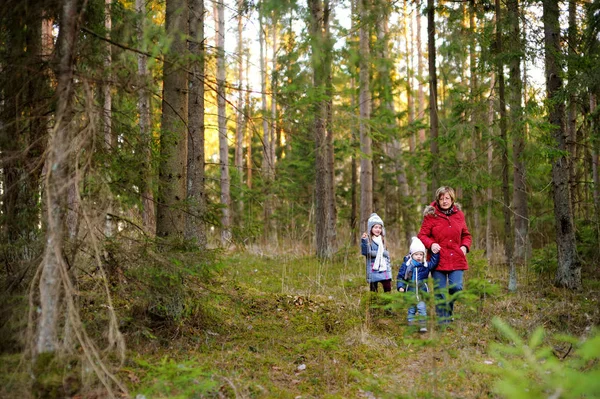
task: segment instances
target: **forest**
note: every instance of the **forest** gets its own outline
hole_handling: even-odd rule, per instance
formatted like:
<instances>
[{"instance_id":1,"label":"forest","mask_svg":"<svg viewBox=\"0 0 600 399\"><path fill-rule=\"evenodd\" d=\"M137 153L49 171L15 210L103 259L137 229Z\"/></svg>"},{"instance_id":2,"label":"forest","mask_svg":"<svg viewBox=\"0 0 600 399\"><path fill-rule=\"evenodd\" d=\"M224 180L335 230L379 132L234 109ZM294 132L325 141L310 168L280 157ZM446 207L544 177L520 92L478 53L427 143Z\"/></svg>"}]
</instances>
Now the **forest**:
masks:
<instances>
[{"instance_id":1,"label":"forest","mask_svg":"<svg viewBox=\"0 0 600 399\"><path fill-rule=\"evenodd\" d=\"M600 1L580 0L2 0L0 16L0 398L600 398L600 108ZM472 239L463 249L468 264L462 291L444 290L430 277L419 299L427 309L420 333L406 313L418 305L413 295L396 290L405 257L441 187L451 187ZM365 277L365 258L361 254L361 238L374 212L383 219L393 290L372 292ZM452 320L439 319L440 293L457 303Z\"/></svg>"}]
</instances>

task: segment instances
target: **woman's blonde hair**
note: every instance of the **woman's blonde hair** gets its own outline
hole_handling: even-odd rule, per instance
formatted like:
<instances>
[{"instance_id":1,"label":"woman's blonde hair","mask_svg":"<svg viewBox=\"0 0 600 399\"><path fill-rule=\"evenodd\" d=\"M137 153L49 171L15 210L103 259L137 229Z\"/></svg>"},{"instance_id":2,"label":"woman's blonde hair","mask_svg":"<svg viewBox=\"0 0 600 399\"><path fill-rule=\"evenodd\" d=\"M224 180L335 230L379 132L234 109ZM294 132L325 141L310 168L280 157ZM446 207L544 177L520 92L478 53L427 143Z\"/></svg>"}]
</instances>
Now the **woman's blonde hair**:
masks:
<instances>
[{"instance_id":1,"label":"woman's blonde hair","mask_svg":"<svg viewBox=\"0 0 600 399\"><path fill-rule=\"evenodd\" d=\"M436 190L435 199L437 201L445 194L449 194L453 203L456 202L456 195L454 189L448 186L442 186Z\"/></svg>"}]
</instances>

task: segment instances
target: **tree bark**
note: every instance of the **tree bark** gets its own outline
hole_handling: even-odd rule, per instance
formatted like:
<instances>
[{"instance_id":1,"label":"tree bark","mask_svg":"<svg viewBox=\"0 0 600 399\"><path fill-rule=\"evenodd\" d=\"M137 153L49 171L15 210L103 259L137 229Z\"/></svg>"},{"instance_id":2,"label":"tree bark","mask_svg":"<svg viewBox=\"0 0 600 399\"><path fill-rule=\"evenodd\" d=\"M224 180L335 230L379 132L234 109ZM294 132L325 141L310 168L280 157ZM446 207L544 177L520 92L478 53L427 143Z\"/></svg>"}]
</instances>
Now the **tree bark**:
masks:
<instances>
[{"instance_id":1,"label":"tree bark","mask_svg":"<svg viewBox=\"0 0 600 399\"><path fill-rule=\"evenodd\" d=\"M263 3L261 0L259 11L259 33L260 55L261 83L261 98L262 102L261 107L262 116L263 138L262 174L265 182L264 187L264 201L263 208L264 222L263 239L266 243L274 237L274 229L272 225L272 217L273 209L271 189L274 175L273 174L274 165L271 157L272 153L271 147L273 144L271 139L272 135L268 119L267 82L267 67L266 34L263 22Z\"/></svg>"},{"instance_id":2,"label":"tree bark","mask_svg":"<svg viewBox=\"0 0 600 399\"><path fill-rule=\"evenodd\" d=\"M578 189L577 178L577 154L578 150L577 139L577 96L574 82L577 74L576 58L578 57L577 50L577 0L568 0L568 29L567 33L568 53L567 69L569 91L567 107L567 125L566 123L568 141L567 146L569 153L568 162L569 160L569 177L571 197L571 206L574 218L576 216L577 204L578 203L577 196Z\"/></svg>"},{"instance_id":3,"label":"tree bark","mask_svg":"<svg viewBox=\"0 0 600 399\"><path fill-rule=\"evenodd\" d=\"M113 151L112 109L111 79L112 49L110 42L112 26L111 10L112 0L105 0L105 11L104 9L105 18L104 22L107 40L105 44L105 49L104 70L109 72L102 84L103 102L104 100L102 118L104 133L104 142L107 153ZM114 222L110 216L113 212L109 197L109 204L107 208L107 213L105 217L105 235L110 238L113 234ZM69 231L73 231L77 228L69 226ZM75 186L72 190L76 190Z\"/></svg>"},{"instance_id":4,"label":"tree bark","mask_svg":"<svg viewBox=\"0 0 600 399\"><path fill-rule=\"evenodd\" d=\"M417 58L418 99L418 104L417 117L422 123L425 119L425 101L424 68L424 57L422 49L421 36L421 0L416 0L416 20L417 32L416 36ZM427 175L426 171L422 171L422 178L420 181L419 204L423 207L427 202L428 195L427 184ZM425 128L420 128L418 134L420 146L424 147L427 139Z\"/></svg>"},{"instance_id":5,"label":"tree bark","mask_svg":"<svg viewBox=\"0 0 600 399\"><path fill-rule=\"evenodd\" d=\"M173 38L170 50L164 64L161 139L160 147L161 159L159 170L159 197L157 217L157 236L165 238L183 238L185 229L184 202L186 194L187 134L188 100L188 74L179 57L186 54L187 46L185 39L188 33L188 6L186 0L167 0L165 20L167 34Z\"/></svg>"},{"instance_id":6,"label":"tree bark","mask_svg":"<svg viewBox=\"0 0 600 399\"><path fill-rule=\"evenodd\" d=\"M507 0L507 14L509 23L511 42L509 68L509 94L510 116L512 128L513 156L513 198L514 220L514 263L523 264L530 255L528 201L527 197L525 152L526 140L522 104L522 95L521 64L523 52L521 37L518 0Z\"/></svg>"},{"instance_id":7,"label":"tree bark","mask_svg":"<svg viewBox=\"0 0 600 399\"><path fill-rule=\"evenodd\" d=\"M487 170L489 177L493 176L493 139L492 141L494 130L494 111L496 99L495 98L495 74L492 69L490 81L490 95L488 101L488 132L489 130L487 145ZM486 244L486 257L489 265L491 265L493 258L493 235L492 231L493 213L493 189L491 185L488 185L486 192L486 198L487 202L486 209L486 230L485 234Z\"/></svg>"},{"instance_id":8,"label":"tree bark","mask_svg":"<svg viewBox=\"0 0 600 399\"><path fill-rule=\"evenodd\" d=\"M143 157L143 166L141 179L142 219L143 227L147 234L154 235L156 231L156 213L154 193L155 174L152 157L152 144L153 146L150 112L150 93L148 88L150 84L147 63L147 57L144 53L146 49L144 38L146 9L145 0L136 0L135 5L136 10L139 20L137 28L137 34L138 42L141 47L142 52L137 54L139 87L138 98L139 128L141 153Z\"/></svg>"},{"instance_id":9,"label":"tree bark","mask_svg":"<svg viewBox=\"0 0 600 399\"><path fill-rule=\"evenodd\" d=\"M243 112L244 102L243 77L244 77L243 36L243 20L245 12L246 0L237 0L237 54L238 89L237 108L235 151L235 166L239 175L240 183L243 183L243 155L244 121L245 117Z\"/></svg>"},{"instance_id":10,"label":"tree bark","mask_svg":"<svg viewBox=\"0 0 600 399\"><path fill-rule=\"evenodd\" d=\"M313 86L319 99L315 104L313 128L315 143L315 221L316 257L323 259L330 259L335 252L336 226L335 203L333 180L333 142L331 126L331 105L332 85L331 81L332 47L329 26L331 12L329 0L309 0L311 43L311 63L313 70Z\"/></svg>"},{"instance_id":11,"label":"tree bark","mask_svg":"<svg viewBox=\"0 0 600 399\"><path fill-rule=\"evenodd\" d=\"M222 207L221 224L221 239L222 245L226 245L230 243L232 237L231 232L231 209L229 162L228 145L225 86L226 82L225 57L225 33L224 0L218 0L214 3L217 27L216 38L217 64L217 95L218 117L219 143L220 165L220 202Z\"/></svg>"},{"instance_id":12,"label":"tree bark","mask_svg":"<svg viewBox=\"0 0 600 399\"><path fill-rule=\"evenodd\" d=\"M205 126L204 119L205 113L204 96L205 90L204 85L205 65L204 26L204 0L190 0L189 27L190 34L189 51L193 60L190 68L189 87L188 121L187 184L187 198L189 206L189 210L186 220L186 228L185 235L186 239L191 240L200 248L205 248L207 243L206 212L205 169Z\"/></svg>"},{"instance_id":13,"label":"tree bark","mask_svg":"<svg viewBox=\"0 0 600 399\"><path fill-rule=\"evenodd\" d=\"M439 153L438 144L439 126L437 102L438 93L437 86L436 52L435 39L435 5L434 0L427 0L427 19L428 45L429 85L429 105L430 127L430 149L432 160L431 165L431 191L435 192L439 184L439 168L438 161Z\"/></svg>"},{"instance_id":14,"label":"tree bark","mask_svg":"<svg viewBox=\"0 0 600 399\"><path fill-rule=\"evenodd\" d=\"M552 179L556 233L556 238L558 257L558 266L555 281L555 286L577 290L581 288L581 264L578 256L575 235L575 231L571 206L569 186L569 165L567 157L563 154L567 151L567 133L565 127L565 106L560 97L563 86L562 80L560 38L559 9L558 0L543 0L543 11L546 87L549 122L552 126L552 136L556 147L561 153L555 156L552 162Z\"/></svg>"},{"instance_id":15,"label":"tree bark","mask_svg":"<svg viewBox=\"0 0 600 399\"><path fill-rule=\"evenodd\" d=\"M373 210L373 178L372 155L372 143L369 123L371 111L370 82L370 76L369 67L370 63L369 34L368 25L364 22L360 24L359 33L359 95L360 123L359 127L361 156L360 165L360 230L364 232L367 228L367 221ZM367 21L371 4L370 0L359 0L359 13L361 21Z\"/></svg>"},{"instance_id":16,"label":"tree bark","mask_svg":"<svg viewBox=\"0 0 600 399\"><path fill-rule=\"evenodd\" d=\"M58 343L58 319L60 315L60 298L62 290L62 279L66 273L63 248L65 229L65 220L67 196L67 189L69 181L69 154L72 135L71 129L74 68L74 49L77 41L78 19L77 0L66 0L63 5L59 37L57 43L59 57L57 73L57 85L56 94L57 100L55 125L49 139L46 163L46 180L45 188L47 212L46 246L41 266L42 270L39 283L40 295L40 309L37 327L36 354L56 352Z\"/></svg>"},{"instance_id":17,"label":"tree bark","mask_svg":"<svg viewBox=\"0 0 600 399\"><path fill-rule=\"evenodd\" d=\"M503 205L504 227L504 244L506 261L509 267L509 280L508 287L511 292L517 289L516 270L513 258L513 247L511 223L509 180L509 162L507 128L507 119L505 95L504 70L504 64L502 60L503 48L502 16L501 9L500 0L495 0L496 30L496 71L498 79L499 104L500 122L500 137L502 160L502 193Z\"/></svg>"}]
</instances>

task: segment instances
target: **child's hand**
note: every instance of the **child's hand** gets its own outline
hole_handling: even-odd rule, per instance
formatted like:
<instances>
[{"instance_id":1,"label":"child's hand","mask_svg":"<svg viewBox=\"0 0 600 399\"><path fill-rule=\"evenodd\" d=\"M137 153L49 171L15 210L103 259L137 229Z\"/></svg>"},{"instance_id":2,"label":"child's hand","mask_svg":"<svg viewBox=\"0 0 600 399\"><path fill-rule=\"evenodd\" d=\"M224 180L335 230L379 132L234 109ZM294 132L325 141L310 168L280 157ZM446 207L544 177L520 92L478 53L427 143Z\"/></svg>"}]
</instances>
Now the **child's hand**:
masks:
<instances>
[{"instance_id":1,"label":"child's hand","mask_svg":"<svg viewBox=\"0 0 600 399\"><path fill-rule=\"evenodd\" d=\"M401 287L401 288L398 289L399 292L404 292L405 290L405 289Z\"/></svg>"}]
</instances>

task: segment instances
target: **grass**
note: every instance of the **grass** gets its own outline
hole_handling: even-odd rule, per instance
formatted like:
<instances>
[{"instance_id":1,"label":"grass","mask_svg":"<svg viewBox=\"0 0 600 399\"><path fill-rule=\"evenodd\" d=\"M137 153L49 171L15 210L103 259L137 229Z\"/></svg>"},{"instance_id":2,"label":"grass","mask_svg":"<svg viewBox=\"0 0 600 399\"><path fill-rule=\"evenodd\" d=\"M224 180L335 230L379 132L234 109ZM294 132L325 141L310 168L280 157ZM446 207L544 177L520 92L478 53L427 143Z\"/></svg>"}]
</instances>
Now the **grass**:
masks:
<instances>
[{"instance_id":1,"label":"grass","mask_svg":"<svg viewBox=\"0 0 600 399\"><path fill-rule=\"evenodd\" d=\"M453 398L495 397L495 386L501 377L497 372L498 361L491 350L492 344L510 344L509 340L491 323L495 316L503 319L518 335L528 337L539 325L548 330L545 343L562 349L551 333L566 333L578 337L588 336L600 320L598 282L587 279L585 292L574 293L539 284L536 276L526 269L519 270L524 283L514 295L505 291L504 270L485 266L480 254L470 253L472 269L466 273L466 293L456 306L457 320L442 331L430 320L428 333L420 335L408 327L406 321L406 302L400 294L372 296L365 281L363 258L357 256L322 262L310 257L283 255L269 257L244 253L231 253L223 257L210 280L196 280L192 277L183 283L194 293L188 301L185 316L175 322L151 322L141 318L124 329L128 345L128 359L117 375L127 384L132 397L165 398ZM8 373L9 367L18 361L14 355L1 357L2 371L0 396L13 397L17 387L7 388L7 376L12 375L12 380L22 380L26 376ZM127 300L116 297L120 314L126 314ZM431 298L428 312L433 313ZM383 310L386 305L394 310Z\"/></svg>"}]
</instances>

